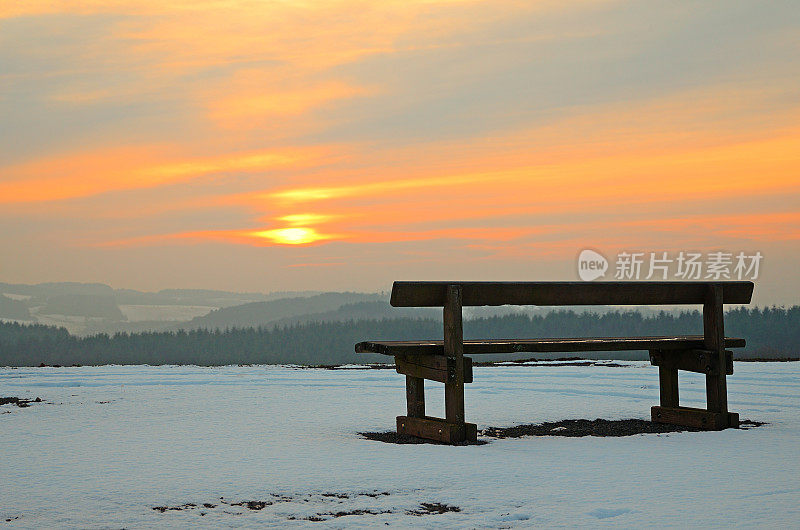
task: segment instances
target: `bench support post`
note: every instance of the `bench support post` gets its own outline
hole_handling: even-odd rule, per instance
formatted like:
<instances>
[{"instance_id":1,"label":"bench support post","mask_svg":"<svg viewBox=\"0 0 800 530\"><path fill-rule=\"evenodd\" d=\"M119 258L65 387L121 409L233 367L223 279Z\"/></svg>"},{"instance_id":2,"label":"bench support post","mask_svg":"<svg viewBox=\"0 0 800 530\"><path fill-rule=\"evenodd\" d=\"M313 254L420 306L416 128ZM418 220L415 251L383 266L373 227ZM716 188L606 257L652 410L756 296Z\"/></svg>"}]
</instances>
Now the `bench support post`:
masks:
<instances>
[{"instance_id":1,"label":"bench support post","mask_svg":"<svg viewBox=\"0 0 800 530\"><path fill-rule=\"evenodd\" d=\"M445 418L448 423L459 426L454 434L457 438L450 441L455 442L464 441L467 433L464 427L465 422L464 403L464 368L463 345L462 304L462 287L458 285L447 285L445 300L443 311L444 355L454 361L455 370L449 374L448 380L445 384Z\"/></svg>"},{"instance_id":2,"label":"bench support post","mask_svg":"<svg viewBox=\"0 0 800 530\"><path fill-rule=\"evenodd\" d=\"M397 355L395 359L397 372L406 374L407 416L397 416L397 433L425 438L451 444L477 440L477 428L475 424L465 422L464 405L464 383L472 381L471 360L463 356L462 297L461 285L448 285L446 292L446 298L443 307L444 336L443 345L443 356L430 356L424 359L414 355ZM427 379L445 382L445 419L425 416L424 380Z\"/></svg>"},{"instance_id":3,"label":"bench support post","mask_svg":"<svg viewBox=\"0 0 800 530\"><path fill-rule=\"evenodd\" d=\"M661 407L652 407L651 411L652 421L697 427L702 429L717 430L739 426L739 415L728 411L726 376L732 372L732 356L729 364L724 342L723 301L722 285L710 284L707 288L707 292L703 307L704 350L687 350L681 358L676 357L672 362L657 352L651 352L651 360L658 359L661 403ZM677 370L679 368L706 373L706 388L707 406L706 410L679 406L678 401ZM711 359L703 360L702 355L708 355Z\"/></svg>"},{"instance_id":4,"label":"bench support post","mask_svg":"<svg viewBox=\"0 0 800 530\"><path fill-rule=\"evenodd\" d=\"M725 367L724 346L724 333L722 295L722 288L718 285L710 285L703 308L704 348L710 351L718 366ZM709 412L722 413L727 413L727 399L726 374L724 370L720 370L717 374L710 374L706 375L707 408Z\"/></svg>"},{"instance_id":5,"label":"bench support post","mask_svg":"<svg viewBox=\"0 0 800 530\"><path fill-rule=\"evenodd\" d=\"M477 438L477 425L470 423L465 423L460 425L451 423L444 419L425 416L424 417L397 416L397 433L438 441L449 444L458 443L459 440L466 440L475 441Z\"/></svg>"},{"instance_id":6,"label":"bench support post","mask_svg":"<svg viewBox=\"0 0 800 530\"><path fill-rule=\"evenodd\" d=\"M660 405L663 407L679 407L678 373L677 367L667 365L668 366L659 366Z\"/></svg>"},{"instance_id":7,"label":"bench support post","mask_svg":"<svg viewBox=\"0 0 800 530\"><path fill-rule=\"evenodd\" d=\"M407 409L407 415L410 417L417 417L421 418L425 416L425 406L424 383L424 379L423 378L406 375L406 387Z\"/></svg>"}]
</instances>

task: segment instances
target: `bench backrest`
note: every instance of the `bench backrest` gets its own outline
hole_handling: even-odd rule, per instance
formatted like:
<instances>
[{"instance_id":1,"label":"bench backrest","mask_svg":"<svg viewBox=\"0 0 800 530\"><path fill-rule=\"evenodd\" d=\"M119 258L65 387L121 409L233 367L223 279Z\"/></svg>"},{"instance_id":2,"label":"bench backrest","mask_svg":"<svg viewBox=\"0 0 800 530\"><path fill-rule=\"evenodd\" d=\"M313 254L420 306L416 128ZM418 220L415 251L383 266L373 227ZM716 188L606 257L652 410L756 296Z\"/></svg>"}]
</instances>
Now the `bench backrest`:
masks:
<instances>
[{"instance_id":1,"label":"bench backrest","mask_svg":"<svg viewBox=\"0 0 800 530\"><path fill-rule=\"evenodd\" d=\"M391 305L397 307L441 307L445 305L446 290L448 285L459 285L462 289L462 306L526 305L547 306L580 305L653 305L702 304L707 301L709 286L721 286L723 304L748 304L751 300L754 284L748 281L702 282L648 282L644 281L626 282L484 282L432 281L426 282L398 281L392 285Z\"/></svg>"}]
</instances>

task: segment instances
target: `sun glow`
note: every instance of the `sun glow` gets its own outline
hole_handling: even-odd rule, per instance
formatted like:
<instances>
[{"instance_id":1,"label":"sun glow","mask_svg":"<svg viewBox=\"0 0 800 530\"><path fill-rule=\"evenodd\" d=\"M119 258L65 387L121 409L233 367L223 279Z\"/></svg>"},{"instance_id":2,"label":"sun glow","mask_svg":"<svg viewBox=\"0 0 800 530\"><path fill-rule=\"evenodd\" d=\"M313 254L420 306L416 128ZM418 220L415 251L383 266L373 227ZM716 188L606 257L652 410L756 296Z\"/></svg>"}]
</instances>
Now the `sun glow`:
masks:
<instances>
[{"instance_id":1,"label":"sun glow","mask_svg":"<svg viewBox=\"0 0 800 530\"><path fill-rule=\"evenodd\" d=\"M288 223L294 226L301 225L316 224L329 221L334 217L333 215L315 214L308 213L310 214L296 214L286 215L278 218L278 220Z\"/></svg>"},{"instance_id":2,"label":"sun glow","mask_svg":"<svg viewBox=\"0 0 800 530\"><path fill-rule=\"evenodd\" d=\"M277 244L296 245L307 244L326 239L330 237L319 233L314 228L297 227L289 228L266 230L253 232L252 235L261 238L267 239Z\"/></svg>"}]
</instances>

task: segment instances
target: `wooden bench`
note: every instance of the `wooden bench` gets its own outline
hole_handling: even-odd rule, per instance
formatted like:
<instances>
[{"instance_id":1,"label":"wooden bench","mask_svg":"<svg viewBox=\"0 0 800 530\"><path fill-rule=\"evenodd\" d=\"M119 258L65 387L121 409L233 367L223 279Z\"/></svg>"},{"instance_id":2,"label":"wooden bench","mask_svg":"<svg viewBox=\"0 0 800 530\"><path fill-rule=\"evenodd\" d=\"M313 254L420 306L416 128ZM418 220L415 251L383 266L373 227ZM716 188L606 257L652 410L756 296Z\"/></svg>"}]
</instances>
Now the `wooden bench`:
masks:
<instances>
[{"instance_id":1,"label":"wooden bench","mask_svg":"<svg viewBox=\"0 0 800 530\"><path fill-rule=\"evenodd\" d=\"M565 352L649 350L651 363L659 368L660 405L651 408L652 421L715 430L738 426L738 414L728 412L726 376L733 373L732 348L745 346L745 339L724 337L723 304L747 304L752 299L753 282L394 282L390 303L396 307L443 307L444 340L394 341L370 341L357 343L354 350L359 353L376 353L394 356L397 373L406 375L407 415L397 417L397 432L448 443L477 439L476 424L464 422L464 384L473 381L471 358L466 355L530 352ZM515 340L463 340L462 306L496 306L505 304L546 306L703 304L703 335L692 336L590 338L555 338ZM706 374L707 409L679 406L678 369ZM445 418L436 418L425 415L424 379L445 383Z\"/></svg>"}]
</instances>

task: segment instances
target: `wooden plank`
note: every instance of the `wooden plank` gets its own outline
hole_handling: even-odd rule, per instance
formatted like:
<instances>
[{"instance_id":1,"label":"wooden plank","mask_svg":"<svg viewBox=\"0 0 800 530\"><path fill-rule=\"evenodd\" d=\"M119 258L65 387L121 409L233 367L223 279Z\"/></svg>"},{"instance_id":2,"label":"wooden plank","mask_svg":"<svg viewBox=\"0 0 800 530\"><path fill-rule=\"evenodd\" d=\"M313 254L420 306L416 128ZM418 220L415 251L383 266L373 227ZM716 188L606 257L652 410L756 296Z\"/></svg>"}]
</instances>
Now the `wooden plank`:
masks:
<instances>
[{"instance_id":1,"label":"wooden plank","mask_svg":"<svg viewBox=\"0 0 800 530\"><path fill-rule=\"evenodd\" d=\"M464 423L456 424L448 422L444 419L431 417L427 416L422 418L404 416L399 416L396 418L397 424L397 430L398 434L404 434L446 443L455 443L465 441L477 441L477 426L473 423Z\"/></svg>"},{"instance_id":2,"label":"wooden plank","mask_svg":"<svg viewBox=\"0 0 800 530\"><path fill-rule=\"evenodd\" d=\"M402 361L408 364L413 364L422 366L436 370L447 371L450 366L452 366L452 363L448 363L448 358L444 355L398 355L394 362Z\"/></svg>"},{"instance_id":3,"label":"wooden plank","mask_svg":"<svg viewBox=\"0 0 800 530\"><path fill-rule=\"evenodd\" d=\"M461 425L465 422L464 405L464 368L462 312L462 287L457 285L447 286L445 301L443 309L443 330L444 334L443 347L444 355L454 362L454 371L445 384L445 417L448 423Z\"/></svg>"},{"instance_id":4,"label":"wooden plank","mask_svg":"<svg viewBox=\"0 0 800 530\"><path fill-rule=\"evenodd\" d=\"M662 407L679 407L678 373L677 368L666 366L659 366L659 377L660 403Z\"/></svg>"},{"instance_id":5,"label":"wooden plank","mask_svg":"<svg viewBox=\"0 0 800 530\"><path fill-rule=\"evenodd\" d=\"M463 341L463 351L465 355L528 352L572 352L648 350L671 350L704 349L704 336L670 336L668 337L597 337L573 338L504 339L470 340ZM354 350L358 353L378 353L388 355L444 355L443 341L434 339L414 341L370 341L357 343ZM725 348L744 347L746 343L743 338L725 338Z\"/></svg>"},{"instance_id":6,"label":"wooden plank","mask_svg":"<svg viewBox=\"0 0 800 530\"><path fill-rule=\"evenodd\" d=\"M422 355L399 355L395 357L395 366L397 373L439 382L446 383L450 380L455 378L456 363L454 359L439 355L426 356ZM473 383L473 370L472 359L468 357L464 357L463 370L463 377L464 383Z\"/></svg>"},{"instance_id":7,"label":"wooden plank","mask_svg":"<svg viewBox=\"0 0 800 530\"><path fill-rule=\"evenodd\" d=\"M707 287L706 299L703 308L704 342L704 349L711 351L715 359L717 366L726 366L724 339L723 304L723 295L722 288L718 285L714 284ZM707 409L712 412L728 413L726 375L725 370L717 370L716 373L706 375Z\"/></svg>"},{"instance_id":8,"label":"wooden plank","mask_svg":"<svg viewBox=\"0 0 800 530\"><path fill-rule=\"evenodd\" d=\"M396 372L408 376L445 383L448 379L448 370L441 370L417 364L409 363L402 360L404 356L395 356L395 366Z\"/></svg>"},{"instance_id":9,"label":"wooden plank","mask_svg":"<svg viewBox=\"0 0 800 530\"><path fill-rule=\"evenodd\" d=\"M413 417L425 417L425 405L424 382L422 378L410 376L406 375L407 415Z\"/></svg>"},{"instance_id":10,"label":"wooden plank","mask_svg":"<svg viewBox=\"0 0 800 530\"><path fill-rule=\"evenodd\" d=\"M709 282L648 282L642 281L626 282L405 282L394 282L391 297L391 305L398 307L444 307L448 286L456 283L462 287L462 306L528 305L552 306L573 305L631 305L704 304ZM727 304L745 304L751 301L754 283L746 281L713 282L722 289L722 301Z\"/></svg>"},{"instance_id":11,"label":"wooden plank","mask_svg":"<svg viewBox=\"0 0 800 530\"><path fill-rule=\"evenodd\" d=\"M716 352L702 349L692 349L688 350L650 351L650 361L652 365L662 367L668 367L698 373L709 375L717 375L719 370ZM733 355L731 350L725 350L725 373L729 375L733 374Z\"/></svg>"},{"instance_id":12,"label":"wooden plank","mask_svg":"<svg viewBox=\"0 0 800 530\"><path fill-rule=\"evenodd\" d=\"M735 413L727 413L713 412L702 409L686 407L671 407L655 406L651 408L651 417L653 422L664 423L693 427L708 430L719 430L731 427L738 428L739 424L739 416Z\"/></svg>"}]
</instances>

